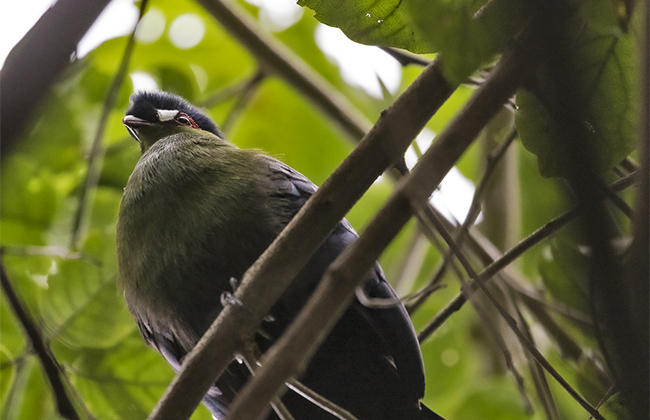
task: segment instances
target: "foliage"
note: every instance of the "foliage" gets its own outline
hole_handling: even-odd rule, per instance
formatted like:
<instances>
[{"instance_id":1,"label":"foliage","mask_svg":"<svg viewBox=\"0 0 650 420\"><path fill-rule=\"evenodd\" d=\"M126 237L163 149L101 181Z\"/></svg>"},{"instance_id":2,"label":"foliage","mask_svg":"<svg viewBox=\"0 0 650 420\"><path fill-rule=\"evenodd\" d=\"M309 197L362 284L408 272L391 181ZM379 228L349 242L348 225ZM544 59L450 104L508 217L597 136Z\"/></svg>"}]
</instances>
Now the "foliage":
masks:
<instances>
[{"instance_id":1,"label":"foliage","mask_svg":"<svg viewBox=\"0 0 650 420\"><path fill-rule=\"evenodd\" d=\"M11 156L2 158L0 240L5 270L69 380L69 390L81 412L98 419L142 419L148 414L174 375L163 359L143 344L118 292L114 246L115 221L123 189L140 152L120 122L134 84L128 76L123 81L101 137L101 171L89 195L82 199L88 172L88 154L102 116L104 102L127 45L127 36L108 40L86 56L72 62L51 93L38 118ZM247 50L196 3L186 0L155 0L144 17L128 69L150 75L161 89L175 92L205 107L218 124L225 124L227 137L241 147L259 148L279 158L320 184L355 147L349 136L278 75L265 75L259 84L249 85L260 69L254 54ZM527 22L524 0L473 1L423 0L298 1L300 5L315 10L275 36L330 83L354 107L374 121L395 98L375 99L344 82L337 69L314 44L315 20L340 28L353 40L366 44L404 48L416 53L440 52L448 79L467 83L470 75L481 76ZM588 415L554 380L530 367L527 353L485 302L476 298L475 311L465 306L421 345L427 373L426 404L449 419L494 418L507 419L584 418ZM608 399L613 380L591 323L588 278L588 254L572 223L555 236L532 247L492 283L503 304L514 314L519 311L537 346L562 376L594 406L604 403L601 413L607 418L626 418L618 398ZM586 115L599 170L610 180L629 173L630 164L616 166L632 153L636 139L638 67L634 60L637 20L621 12L619 0L599 0L595 8L580 0L575 0L571 57L583 89L589 92ZM558 128L553 121L554 103L563 92L552 91L554 72L542 66L530 87L517 93L516 124L523 148L515 141L491 182L510 187L507 209L485 206L475 236L495 224L516 232L516 242L571 208L558 178L572 162L558 151ZM0 395L2 419L58 419L52 394L17 320L3 298L0 308ZM441 267L445 251L425 239L416 223L410 223L383 254L381 264L402 297L422 289ZM387 175L375 183L347 217L360 232L389 196L394 185ZM454 269L442 277L442 287L412 314L418 332L460 291ZM206 30L199 43L189 48L178 48L168 37L172 21L187 13L199 18ZM483 141L472 146L455 165L477 186L496 144ZM459 88L426 127L439 134L465 104L475 87L471 82ZM420 68L404 66L401 92L418 76ZM475 247L465 246L477 271L487 264ZM498 144L514 126L493 122ZM632 235L629 222L617 214L624 244ZM515 244L510 239L489 252L501 253ZM191 419L211 418L202 406ZM544 402L543 383L549 387L553 402ZM258 16L258 7L241 3L251 14ZM511 367L506 363L502 344L513 358ZM74 230L76 214L82 214L78 235ZM622 198L630 204L634 197L625 192ZM517 376L522 375L524 388L518 388Z\"/></svg>"}]
</instances>

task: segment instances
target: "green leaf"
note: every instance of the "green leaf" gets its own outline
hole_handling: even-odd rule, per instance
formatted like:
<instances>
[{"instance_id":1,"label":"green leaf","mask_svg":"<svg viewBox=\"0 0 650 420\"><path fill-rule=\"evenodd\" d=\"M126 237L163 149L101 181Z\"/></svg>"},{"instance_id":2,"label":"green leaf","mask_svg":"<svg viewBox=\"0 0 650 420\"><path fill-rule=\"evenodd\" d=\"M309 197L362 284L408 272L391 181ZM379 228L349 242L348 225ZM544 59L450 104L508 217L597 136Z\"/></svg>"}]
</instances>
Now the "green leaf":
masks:
<instances>
[{"instance_id":1,"label":"green leaf","mask_svg":"<svg viewBox=\"0 0 650 420\"><path fill-rule=\"evenodd\" d=\"M561 180L554 178L545 178L541 176L537 168L537 157L517 143L519 159L519 180L521 201L520 205L521 215L521 232L524 237L531 234L551 220L570 209L570 205L567 201ZM547 244L543 242L526 251L519 260L519 266L523 273L532 278L538 278L538 263Z\"/></svg>"},{"instance_id":2,"label":"green leaf","mask_svg":"<svg viewBox=\"0 0 650 420\"><path fill-rule=\"evenodd\" d=\"M350 39L363 44L403 48L416 53L431 52L431 48L421 37L414 24L412 14L403 6L408 1L398 0L332 0L328 1L316 0L299 0L298 4L316 11L314 17L321 22L330 26L339 27Z\"/></svg>"},{"instance_id":3,"label":"green leaf","mask_svg":"<svg viewBox=\"0 0 650 420\"><path fill-rule=\"evenodd\" d=\"M587 252L574 243L562 237L556 237L551 240L551 246L547 249L539 263L539 270L547 290L555 299L585 314L590 313L589 309L588 260Z\"/></svg>"},{"instance_id":4,"label":"green leaf","mask_svg":"<svg viewBox=\"0 0 650 420\"><path fill-rule=\"evenodd\" d=\"M313 9L316 13L314 17L324 24L340 28L350 39L367 45L388 46L406 49L415 53L440 52L444 58L443 63L446 75L454 81L462 82L480 66L488 61L503 48L521 26L522 7L521 2L514 0L481 1L465 0L448 1L442 0L342 0L336 1L300 0L297 4Z\"/></svg>"},{"instance_id":5,"label":"green leaf","mask_svg":"<svg viewBox=\"0 0 650 420\"><path fill-rule=\"evenodd\" d=\"M482 65L486 63L503 48L521 26L523 13L521 2L514 0L497 0L492 2L464 0L450 1L410 0L403 5L408 9L419 31L433 51L440 52L446 76L457 83L463 82Z\"/></svg>"},{"instance_id":6,"label":"green leaf","mask_svg":"<svg viewBox=\"0 0 650 420\"><path fill-rule=\"evenodd\" d=\"M38 167L35 161L18 156L8 161L2 173L1 208L3 218L11 219L17 222L22 222L37 227L44 228L48 226L53 217L58 205L58 199L51 171Z\"/></svg>"},{"instance_id":7,"label":"green leaf","mask_svg":"<svg viewBox=\"0 0 650 420\"><path fill-rule=\"evenodd\" d=\"M4 419L19 420L30 420L37 419L41 420L58 419L56 412L51 390L43 375L43 371L36 356L29 356L20 361L15 368L15 378L6 402L2 407L0 413L0 417Z\"/></svg>"},{"instance_id":8,"label":"green leaf","mask_svg":"<svg viewBox=\"0 0 650 420\"><path fill-rule=\"evenodd\" d=\"M48 282L49 288L42 294L41 305L42 316L51 337L59 340L69 347L78 348L105 348L113 346L134 330L135 325L125 307L125 303L117 290L114 254L112 250L114 241L110 235L106 235L97 229L91 232L82 250L101 261L103 266L99 267L86 260L65 260L58 262L54 273L49 276Z\"/></svg>"},{"instance_id":9,"label":"green leaf","mask_svg":"<svg viewBox=\"0 0 650 420\"><path fill-rule=\"evenodd\" d=\"M105 349L93 350L88 349L81 353L71 368L71 380L92 413L99 419L142 419L146 417L173 377L173 372L161 356L151 349L145 346L138 334L133 333L126 337L114 347Z\"/></svg>"},{"instance_id":10,"label":"green leaf","mask_svg":"<svg viewBox=\"0 0 650 420\"><path fill-rule=\"evenodd\" d=\"M609 170L621 161L634 149L636 140L636 122L638 113L637 68L637 49L633 33L602 33L587 26L575 42L576 48L572 53L573 62L566 65L577 70L577 74L565 75L578 82L577 91L583 93L587 101L583 124L589 140L595 151L595 161L592 166L600 173ZM572 164L562 145L565 136L549 110L556 107L557 95L565 95L569 92L556 92L542 87L545 96L542 100L527 90L517 91L517 102L516 125L524 145L528 150L537 155L540 173L546 177L566 177ZM539 86L547 86L549 82L543 76ZM558 69L546 69L544 74L550 74Z\"/></svg>"}]
</instances>

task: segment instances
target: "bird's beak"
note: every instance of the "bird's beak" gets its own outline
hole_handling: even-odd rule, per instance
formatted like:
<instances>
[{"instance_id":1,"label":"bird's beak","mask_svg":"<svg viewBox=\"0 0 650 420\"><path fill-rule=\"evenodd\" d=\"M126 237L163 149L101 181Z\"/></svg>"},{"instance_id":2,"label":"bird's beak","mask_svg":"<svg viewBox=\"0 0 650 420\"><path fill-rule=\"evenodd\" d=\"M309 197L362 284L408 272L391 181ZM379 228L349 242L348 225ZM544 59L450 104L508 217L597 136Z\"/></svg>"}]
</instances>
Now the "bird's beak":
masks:
<instances>
[{"instance_id":1,"label":"bird's beak","mask_svg":"<svg viewBox=\"0 0 650 420\"><path fill-rule=\"evenodd\" d=\"M136 129L143 126L147 126L152 125L151 123L147 121L137 117L130 115L126 115L123 119L122 121L124 125L130 128Z\"/></svg>"},{"instance_id":2,"label":"bird's beak","mask_svg":"<svg viewBox=\"0 0 650 420\"><path fill-rule=\"evenodd\" d=\"M152 125L151 123L147 121L132 115L126 115L122 121L131 135L140 143L140 139L137 133L138 128L144 127Z\"/></svg>"}]
</instances>

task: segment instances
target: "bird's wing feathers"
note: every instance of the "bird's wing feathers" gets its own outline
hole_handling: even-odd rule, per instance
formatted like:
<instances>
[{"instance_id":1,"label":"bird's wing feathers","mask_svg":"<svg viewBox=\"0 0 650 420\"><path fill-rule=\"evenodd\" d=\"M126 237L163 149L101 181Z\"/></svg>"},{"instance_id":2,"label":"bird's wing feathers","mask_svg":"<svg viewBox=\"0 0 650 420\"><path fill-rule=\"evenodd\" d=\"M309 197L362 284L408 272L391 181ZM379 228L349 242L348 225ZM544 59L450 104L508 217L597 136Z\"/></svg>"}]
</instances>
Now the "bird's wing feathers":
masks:
<instances>
[{"instance_id":1,"label":"bird's wing feathers","mask_svg":"<svg viewBox=\"0 0 650 420\"><path fill-rule=\"evenodd\" d=\"M274 195L285 199L289 211L292 213L291 216L295 215L305 203L318 189L310 180L303 175L284 163L273 158L262 155L265 159L269 166L270 179L264 180L270 184L267 184L268 189Z\"/></svg>"},{"instance_id":2,"label":"bird's wing feathers","mask_svg":"<svg viewBox=\"0 0 650 420\"><path fill-rule=\"evenodd\" d=\"M405 382L404 386L409 387L412 393L420 398L424 396L425 381L423 364L416 333L413 327L408 314L395 292L389 285L385 279L383 271L380 266L376 264L362 290L368 298L375 298L395 301L395 305L387 308L368 308L355 299L352 306L355 310L359 312L382 338L388 347L400 376Z\"/></svg>"},{"instance_id":3,"label":"bird's wing feathers","mask_svg":"<svg viewBox=\"0 0 650 420\"><path fill-rule=\"evenodd\" d=\"M216 382L215 385L210 388L202 400L211 413L221 420L226 417L228 406L232 401L237 393L243 386L250 376L247 367L243 364L236 362L232 362L226 369ZM150 346L158 351L170 365L176 373L179 371L183 360L187 352L173 334L154 330L149 325L144 319L138 318L137 323L144 341Z\"/></svg>"},{"instance_id":4,"label":"bird's wing feathers","mask_svg":"<svg viewBox=\"0 0 650 420\"><path fill-rule=\"evenodd\" d=\"M406 386L412 387L414 394L423 397L425 382L422 358L419 349L419 344L408 314L393 290L387 282L380 266L376 264L369 276L364 286L364 291L369 298L393 299L398 303L394 307L377 309L367 308L355 299L352 307L365 319L386 345L397 367L401 377L405 379ZM317 187L307 178L289 166L273 158L268 158L272 174L272 181L275 189L289 201L289 207L296 212L303 206L308 198L317 191ZM358 237L357 233L346 219L342 219L341 223L330 238L344 243L334 245L341 250Z\"/></svg>"}]
</instances>

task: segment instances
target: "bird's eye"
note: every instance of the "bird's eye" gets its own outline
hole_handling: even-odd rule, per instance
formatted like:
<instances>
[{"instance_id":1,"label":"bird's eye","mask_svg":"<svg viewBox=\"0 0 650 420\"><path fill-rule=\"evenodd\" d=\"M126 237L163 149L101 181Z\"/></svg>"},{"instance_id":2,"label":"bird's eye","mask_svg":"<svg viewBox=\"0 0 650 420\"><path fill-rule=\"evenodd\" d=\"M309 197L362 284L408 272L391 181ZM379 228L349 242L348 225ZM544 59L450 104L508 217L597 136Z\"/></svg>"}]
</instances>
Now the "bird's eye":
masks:
<instances>
[{"instance_id":1,"label":"bird's eye","mask_svg":"<svg viewBox=\"0 0 650 420\"><path fill-rule=\"evenodd\" d=\"M200 128L196 122L187 114L182 112L180 112L174 117L174 121L180 125L188 126L194 128L198 129Z\"/></svg>"}]
</instances>

